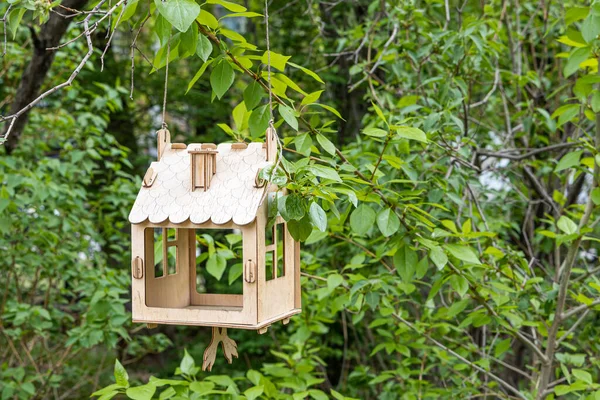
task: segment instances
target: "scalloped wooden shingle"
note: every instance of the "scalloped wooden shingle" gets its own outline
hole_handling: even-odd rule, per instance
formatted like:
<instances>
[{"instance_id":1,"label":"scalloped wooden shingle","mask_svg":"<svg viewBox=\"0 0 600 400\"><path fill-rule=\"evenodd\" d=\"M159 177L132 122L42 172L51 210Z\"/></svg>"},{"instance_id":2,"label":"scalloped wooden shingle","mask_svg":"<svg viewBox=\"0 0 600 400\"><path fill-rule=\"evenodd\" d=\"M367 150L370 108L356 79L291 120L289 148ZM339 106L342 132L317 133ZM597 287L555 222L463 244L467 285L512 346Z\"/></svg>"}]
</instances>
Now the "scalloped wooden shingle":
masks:
<instances>
[{"instance_id":1,"label":"scalloped wooden shingle","mask_svg":"<svg viewBox=\"0 0 600 400\"><path fill-rule=\"evenodd\" d=\"M176 224L184 222L189 219L192 223L201 224L210 220L216 224L224 224L231 221L238 225L246 225L254 220L262 198L264 189L254 187L255 179L258 170L270 164L266 160L266 152L261 143L250 143L246 149L232 149L230 144L221 144L217 146L216 173L212 178L210 188L206 191L199 189L191 192L191 173L190 156L187 149L172 149L169 144L160 161L151 163L151 167L157 172L156 180L151 187L141 187L140 191L129 215L129 221L135 225L148 220L153 223L161 223L167 220Z\"/></svg>"}]
</instances>

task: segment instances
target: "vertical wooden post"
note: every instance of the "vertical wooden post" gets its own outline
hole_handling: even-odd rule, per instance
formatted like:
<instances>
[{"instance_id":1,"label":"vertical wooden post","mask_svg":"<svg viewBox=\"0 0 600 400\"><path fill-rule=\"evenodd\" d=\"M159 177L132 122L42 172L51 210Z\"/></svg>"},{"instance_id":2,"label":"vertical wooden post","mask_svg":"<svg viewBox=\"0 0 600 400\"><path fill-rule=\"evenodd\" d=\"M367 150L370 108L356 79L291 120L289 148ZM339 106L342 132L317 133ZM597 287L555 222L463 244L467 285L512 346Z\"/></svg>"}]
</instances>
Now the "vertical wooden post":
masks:
<instances>
[{"instance_id":1,"label":"vertical wooden post","mask_svg":"<svg viewBox=\"0 0 600 400\"><path fill-rule=\"evenodd\" d=\"M158 130L157 133L157 159L159 162L167 146L171 143L170 132L165 128Z\"/></svg>"},{"instance_id":2,"label":"vertical wooden post","mask_svg":"<svg viewBox=\"0 0 600 400\"><path fill-rule=\"evenodd\" d=\"M266 161L274 162L277 156L277 135L275 129L269 126L266 131Z\"/></svg>"}]
</instances>

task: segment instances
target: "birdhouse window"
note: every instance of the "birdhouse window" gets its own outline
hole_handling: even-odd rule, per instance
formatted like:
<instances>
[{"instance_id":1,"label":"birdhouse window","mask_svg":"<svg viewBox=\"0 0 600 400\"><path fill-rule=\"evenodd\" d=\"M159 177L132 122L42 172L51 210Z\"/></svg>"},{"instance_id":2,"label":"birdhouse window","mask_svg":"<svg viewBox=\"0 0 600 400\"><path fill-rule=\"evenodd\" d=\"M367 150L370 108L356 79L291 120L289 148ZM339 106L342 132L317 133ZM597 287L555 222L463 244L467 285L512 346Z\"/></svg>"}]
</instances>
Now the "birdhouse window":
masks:
<instances>
[{"instance_id":1,"label":"birdhouse window","mask_svg":"<svg viewBox=\"0 0 600 400\"><path fill-rule=\"evenodd\" d=\"M207 294L211 293L243 295L242 275L243 269L243 256L242 235L238 230L226 229L212 229L210 230L196 230L196 248L195 289L198 294Z\"/></svg>"},{"instance_id":2,"label":"birdhouse window","mask_svg":"<svg viewBox=\"0 0 600 400\"><path fill-rule=\"evenodd\" d=\"M266 229L265 240L265 275L267 281L285 276L284 259L285 261L285 244L284 246L285 237L284 232L285 226L284 222L280 219L273 226Z\"/></svg>"},{"instance_id":3,"label":"birdhouse window","mask_svg":"<svg viewBox=\"0 0 600 400\"><path fill-rule=\"evenodd\" d=\"M154 228L154 277L157 278L169 275L177 274L177 230L169 228Z\"/></svg>"}]
</instances>

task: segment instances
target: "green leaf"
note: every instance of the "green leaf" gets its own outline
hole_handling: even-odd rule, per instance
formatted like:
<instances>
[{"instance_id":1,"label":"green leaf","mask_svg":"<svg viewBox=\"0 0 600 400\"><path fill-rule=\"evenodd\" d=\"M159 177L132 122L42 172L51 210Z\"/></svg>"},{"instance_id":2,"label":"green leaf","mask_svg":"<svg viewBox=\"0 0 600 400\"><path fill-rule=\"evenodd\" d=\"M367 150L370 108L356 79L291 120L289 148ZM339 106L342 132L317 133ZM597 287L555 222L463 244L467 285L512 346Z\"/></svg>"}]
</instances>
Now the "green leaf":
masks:
<instances>
[{"instance_id":1,"label":"green leaf","mask_svg":"<svg viewBox=\"0 0 600 400\"><path fill-rule=\"evenodd\" d=\"M226 262L225 258L218 254L214 253L209 256L206 264L206 268L207 272L218 280L220 280L226 268Z\"/></svg>"},{"instance_id":2,"label":"green leaf","mask_svg":"<svg viewBox=\"0 0 600 400\"><path fill-rule=\"evenodd\" d=\"M129 379L128 374L124 367L122 365L118 360L115 360L114 371L114 376L116 384L120 385L124 387L128 387L129 386L128 377Z\"/></svg>"},{"instance_id":3,"label":"green leaf","mask_svg":"<svg viewBox=\"0 0 600 400\"><path fill-rule=\"evenodd\" d=\"M202 9L196 19L200 24L207 26L212 29L218 29L219 25L218 20L209 12L203 9ZM162 1L160 0L154 0L157 1Z\"/></svg>"},{"instance_id":4,"label":"green leaf","mask_svg":"<svg viewBox=\"0 0 600 400\"><path fill-rule=\"evenodd\" d=\"M427 144L428 140L425 133L421 130L417 128L405 126L391 126L390 128L396 132L396 137L410 140L414 140L419 141Z\"/></svg>"},{"instance_id":5,"label":"green leaf","mask_svg":"<svg viewBox=\"0 0 600 400\"><path fill-rule=\"evenodd\" d=\"M198 41L198 28L196 24L192 24L186 32L180 35L180 42L179 49L182 59L192 55L196 53L197 49Z\"/></svg>"},{"instance_id":6,"label":"green leaf","mask_svg":"<svg viewBox=\"0 0 600 400\"><path fill-rule=\"evenodd\" d=\"M213 60L208 60L210 61L205 62L197 72L195 76L193 78L188 85L186 92L187 95L187 93L194 85L204 73L209 65L211 64Z\"/></svg>"},{"instance_id":7,"label":"green leaf","mask_svg":"<svg viewBox=\"0 0 600 400\"><path fill-rule=\"evenodd\" d=\"M595 90L592 94L590 104L594 113L599 113L600 111L600 91Z\"/></svg>"},{"instance_id":8,"label":"green leaf","mask_svg":"<svg viewBox=\"0 0 600 400\"><path fill-rule=\"evenodd\" d=\"M317 202L313 202L309 209L309 216L311 221L316 228L323 232L325 232L327 228L327 217L325 212L322 208Z\"/></svg>"},{"instance_id":9,"label":"green leaf","mask_svg":"<svg viewBox=\"0 0 600 400\"><path fill-rule=\"evenodd\" d=\"M242 275L243 271L243 266L240 262L236 264L232 265L229 270L228 277L228 283L230 286Z\"/></svg>"},{"instance_id":10,"label":"green leaf","mask_svg":"<svg viewBox=\"0 0 600 400\"><path fill-rule=\"evenodd\" d=\"M280 105L278 109L280 114L287 124L295 130L298 131L298 122L295 115L293 114L295 113L293 109L285 105Z\"/></svg>"},{"instance_id":11,"label":"green leaf","mask_svg":"<svg viewBox=\"0 0 600 400\"><path fill-rule=\"evenodd\" d=\"M263 89L260 84L256 81L252 81L246 88L243 93L244 102L245 102L247 110L253 110L260 103L263 93Z\"/></svg>"},{"instance_id":12,"label":"green leaf","mask_svg":"<svg viewBox=\"0 0 600 400\"><path fill-rule=\"evenodd\" d=\"M571 372L573 376L574 376L579 380L589 384L593 383L592 375L587 371L579 369L573 369Z\"/></svg>"},{"instance_id":13,"label":"green leaf","mask_svg":"<svg viewBox=\"0 0 600 400\"><path fill-rule=\"evenodd\" d=\"M301 66L297 64L290 62L286 63L295 68L299 69L303 72L322 84L324 84L324 82L316 73L309 69Z\"/></svg>"},{"instance_id":14,"label":"green leaf","mask_svg":"<svg viewBox=\"0 0 600 400\"><path fill-rule=\"evenodd\" d=\"M196 51L196 54L205 62L207 61L211 54L213 49L212 45L210 41L207 37L202 34L199 34Z\"/></svg>"},{"instance_id":15,"label":"green leaf","mask_svg":"<svg viewBox=\"0 0 600 400\"><path fill-rule=\"evenodd\" d=\"M247 400L254 400L261 396L263 394L264 390L264 386L260 385L262 386L255 386L244 391L244 396L245 396Z\"/></svg>"},{"instance_id":16,"label":"green leaf","mask_svg":"<svg viewBox=\"0 0 600 400\"><path fill-rule=\"evenodd\" d=\"M596 205L600 205L600 188L595 188L591 193L591 198L594 204Z\"/></svg>"},{"instance_id":17,"label":"green leaf","mask_svg":"<svg viewBox=\"0 0 600 400\"><path fill-rule=\"evenodd\" d=\"M186 349L184 349L184 356L181 361L180 364L180 369L183 374L190 375L194 373L195 363L194 359L190 356Z\"/></svg>"},{"instance_id":18,"label":"green leaf","mask_svg":"<svg viewBox=\"0 0 600 400\"><path fill-rule=\"evenodd\" d=\"M503 354L508 350L509 350L511 346L512 340L510 337L499 342L498 343L495 347L494 351L495 357L498 357Z\"/></svg>"},{"instance_id":19,"label":"green leaf","mask_svg":"<svg viewBox=\"0 0 600 400\"><path fill-rule=\"evenodd\" d=\"M223 60L215 67L211 73L210 80L211 86L216 95L220 99L224 95L231 86L234 80L234 71L229 62Z\"/></svg>"},{"instance_id":20,"label":"green leaf","mask_svg":"<svg viewBox=\"0 0 600 400\"><path fill-rule=\"evenodd\" d=\"M199 15L201 10L200 6L193 0L170 0L166 1L158 0L153 0L160 14L178 30L181 32L186 32L194 21Z\"/></svg>"},{"instance_id":21,"label":"green leaf","mask_svg":"<svg viewBox=\"0 0 600 400\"><path fill-rule=\"evenodd\" d=\"M450 277L449 282L452 288L462 297L467 293L468 289L469 288L467 279L465 277L458 275L454 275Z\"/></svg>"},{"instance_id":22,"label":"green leaf","mask_svg":"<svg viewBox=\"0 0 600 400\"><path fill-rule=\"evenodd\" d=\"M287 222L288 229L290 233L294 240L299 241L305 241L310 235L312 231L312 227L310 223L309 218L306 216L299 221L295 220L291 220Z\"/></svg>"},{"instance_id":23,"label":"green leaf","mask_svg":"<svg viewBox=\"0 0 600 400\"><path fill-rule=\"evenodd\" d=\"M16 36L17 31L21 21L24 15L27 10L26 8L14 8L9 14L7 20L8 18L8 24L9 28L12 33L12 39L14 40Z\"/></svg>"},{"instance_id":24,"label":"green leaf","mask_svg":"<svg viewBox=\"0 0 600 400\"><path fill-rule=\"evenodd\" d=\"M344 282L344 279L340 274L336 273L332 273L334 274L330 274L327 278L327 286L330 292L331 291L332 291L339 286Z\"/></svg>"},{"instance_id":25,"label":"green leaf","mask_svg":"<svg viewBox=\"0 0 600 400\"><path fill-rule=\"evenodd\" d=\"M289 219L299 220L303 218L306 213L304 205L304 201L302 197L294 193L292 193L285 198L285 213Z\"/></svg>"},{"instance_id":26,"label":"green leaf","mask_svg":"<svg viewBox=\"0 0 600 400\"><path fill-rule=\"evenodd\" d=\"M302 134L297 136L294 140L295 146L298 152L302 153L303 154L310 154L312 143L313 143L311 138L309 134L308 133L304 133Z\"/></svg>"},{"instance_id":27,"label":"green leaf","mask_svg":"<svg viewBox=\"0 0 600 400\"><path fill-rule=\"evenodd\" d=\"M585 41L589 43L596 39L600 32L600 17L590 13L585 19L581 27L581 33Z\"/></svg>"},{"instance_id":28,"label":"green leaf","mask_svg":"<svg viewBox=\"0 0 600 400\"><path fill-rule=\"evenodd\" d=\"M190 390L201 395L207 394L208 392L212 391L215 386L216 385L212 382L208 381L204 381L200 382L196 381L197 382L192 382L189 386Z\"/></svg>"},{"instance_id":29,"label":"green leaf","mask_svg":"<svg viewBox=\"0 0 600 400\"><path fill-rule=\"evenodd\" d=\"M566 216L561 216L557 222L557 227L563 232L568 235L576 233L578 228L576 223Z\"/></svg>"},{"instance_id":30,"label":"green leaf","mask_svg":"<svg viewBox=\"0 0 600 400\"><path fill-rule=\"evenodd\" d=\"M475 264L480 265L481 263L479 259L472 248L464 245L452 244L447 244L443 247L449 251L451 255L459 259L460 260L470 264Z\"/></svg>"},{"instance_id":31,"label":"green leaf","mask_svg":"<svg viewBox=\"0 0 600 400\"><path fill-rule=\"evenodd\" d=\"M370 127L368 128L363 129L362 133L368 136L375 137L385 137L389 134L388 133L387 131L379 128Z\"/></svg>"},{"instance_id":32,"label":"green leaf","mask_svg":"<svg viewBox=\"0 0 600 400\"><path fill-rule=\"evenodd\" d=\"M209 4L217 4L222 6L228 10L237 13L241 13L246 11L247 10L245 7L235 3L229 1L221 0L207 0L208 5Z\"/></svg>"},{"instance_id":33,"label":"green leaf","mask_svg":"<svg viewBox=\"0 0 600 400\"><path fill-rule=\"evenodd\" d=\"M376 213L371 207L366 204L360 204L352 213L350 217L350 227L354 233L361 236L367 233L374 223L376 218Z\"/></svg>"},{"instance_id":34,"label":"green leaf","mask_svg":"<svg viewBox=\"0 0 600 400\"><path fill-rule=\"evenodd\" d=\"M317 91L307 94L302 100L301 105L305 105L315 103L320 97L323 92L323 90L319 90L321 91Z\"/></svg>"},{"instance_id":35,"label":"green leaf","mask_svg":"<svg viewBox=\"0 0 600 400\"><path fill-rule=\"evenodd\" d=\"M156 390L155 386L151 384L147 384L141 386L135 387L131 387L126 390L126 394L130 399L137 400L151 400Z\"/></svg>"},{"instance_id":36,"label":"green leaf","mask_svg":"<svg viewBox=\"0 0 600 400\"><path fill-rule=\"evenodd\" d=\"M409 247L405 245L405 246L400 247L394 255L393 259L396 270L402 279L406 283L410 283L414 275L416 269L416 265L418 261L417 253Z\"/></svg>"},{"instance_id":37,"label":"green leaf","mask_svg":"<svg viewBox=\"0 0 600 400\"><path fill-rule=\"evenodd\" d=\"M396 233L400 225L400 221L398 217L394 211L390 208L386 208L381 211L377 216L377 224L380 230L385 237L388 237Z\"/></svg>"},{"instance_id":38,"label":"green leaf","mask_svg":"<svg viewBox=\"0 0 600 400\"><path fill-rule=\"evenodd\" d=\"M329 139L322 135L323 134L318 133L316 136L317 141L326 152L333 156L336 154L336 150L335 146Z\"/></svg>"},{"instance_id":39,"label":"green leaf","mask_svg":"<svg viewBox=\"0 0 600 400\"><path fill-rule=\"evenodd\" d=\"M591 52L591 47L585 47L583 48L577 48L572 51L565 65L563 72L566 78L575 73L579 69L579 65L583 62L587 60Z\"/></svg>"},{"instance_id":40,"label":"green leaf","mask_svg":"<svg viewBox=\"0 0 600 400\"><path fill-rule=\"evenodd\" d=\"M565 154L558 163L556 167L554 172L559 172L579 165L581 156L584 151L576 151Z\"/></svg>"},{"instance_id":41,"label":"green leaf","mask_svg":"<svg viewBox=\"0 0 600 400\"><path fill-rule=\"evenodd\" d=\"M389 125L381 109L375 103L371 102L372 105L376 113L382 122L383 121L389 128Z\"/></svg>"},{"instance_id":42,"label":"green leaf","mask_svg":"<svg viewBox=\"0 0 600 400\"><path fill-rule=\"evenodd\" d=\"M266 65L270 62L271 66L283 72L285 69L287 61L292 57L290 56L286 56L276 53L272 51L265 51L261 59L261 62Z\"/></svg>"},{"instance_id":43,"label":"green leaf","mask_svg":"<svg viewBox=\"0 0 600 400\"><path fill-rule=\"evenodd\" d=\"M334 108L330 106L323 104L318 103L314 103L310 105L312 105L317 106L323 108L328 111L332 113L339 118L343 120L344 120L339 112Z\"/></svg>"},{"instance_id":44,"label":"green leaf","mask_svg":"<svg viewBox=\"0 0 600 400\"><path fill-rule=\"evenodd\" d=\"M438 269L438 270L442 270L448 262L448 258L444 250L439 246L433 246L429 252L429 256Z\"/></svg>"},{"instance_id":45,"label":"green leaf","mask_svg":"<svg viewBox=\"0 0 600 400\"><path fill-rule=\"evenodd\" d=\"M241 12L237 13L234 13L228 14L220 18L220 19L233 18L241 18L239 17L250 18L261 17L264 15L254 12Z\"/></svg>"},{"instance_id":46,"label":"green leaf","mask_svg":"<svg viewBox=\"0 0 600 400\"><path fill-rule=\"evenodd\" d=\"M254 137L258 137L264 134L269 125L269 120L270 116L269 112L268 105L264 105L252 110L249 119L248 124L251 136Z\"/></svg>"},{"instance_id":47,"label":"green leaf","mask_svg":"<svg viewBox=\"0 0 600 400\"><path fill-rule=\"evenodd\" d=\"M339 175L336 170L330 167L324 166L325 165L312 164L306 168L316 176L325 179L327 179L341 183L342 181Z\"/></svg>"}]
</instances>

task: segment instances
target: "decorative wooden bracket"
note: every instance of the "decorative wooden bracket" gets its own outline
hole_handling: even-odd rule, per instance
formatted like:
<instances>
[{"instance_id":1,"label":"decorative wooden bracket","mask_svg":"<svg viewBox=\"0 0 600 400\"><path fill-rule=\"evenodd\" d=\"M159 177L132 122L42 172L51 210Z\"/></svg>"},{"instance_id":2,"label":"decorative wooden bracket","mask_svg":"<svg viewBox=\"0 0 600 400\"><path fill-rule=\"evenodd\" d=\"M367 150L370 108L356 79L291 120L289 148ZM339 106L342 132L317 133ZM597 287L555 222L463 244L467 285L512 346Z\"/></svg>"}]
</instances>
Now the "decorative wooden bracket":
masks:
<instances>
[{"instance_id":1,"label":"decorative wooden bracket","mask_svg":"<svg viewBox=\"0 0 600 400\"><path fill-rule=\"evenodd\" d=\"M244 280L248 283L254 283L255 281L255 268L256 264L251 260L247 260L245 264L244 265Z\"/></svg>"},{"instance_id":2,"label":"decorative wooden bracket","mask_svg":"<svg viewBox=\"0 0 600 400\"><path fill-rule=\"evenodd\" d=\"M157 175L157 171L156 171L151 167L149 167L143 179L143 186L146 187L151 187L154 182L155 182Z\"/></svg>"},{"instance_id":3,"label":"decorative wooden bracket","mask_svg":"<svg viewBox=\"0 0 600 400\"><path fill-rule=\"evenodd\" d=\"M133 261L132 259L132 274L135 279L142 279L143 277L143 260L138 256L137 255Z\"/></svg>"},{"instance_id":4,"label":"decorative wooden bracket","mask_svg":"<svg viewBox=\"0 0 600 400\"><path fill-rule=\"evenodd\" d=\"M260 175L263 169L261 168L259 168L256 173L254 187L257 188L263 188L266 184L266 179L260 177Z\"/></svg>"},{"instance_id":5,"label":"decorative wooden bracket","mask_svg":"<svg viewBox=\"0 0 600 400\"><path fill-rule=\"evenodd\" d=\"M164 128L157 131L157 159L159 162L166 148L171 142L170 133L167 129Z\"/></svg>"},{"instance_id":6,"label":"decorative wooden bracket","mask_svg":"<svg viewBox=\"0 0 600 400\"><path fill-rule=\"evenodd\" d=\"M232 362L232 357L238 357L236 342L231 339L227 336L227 328L212 327L212 339L209 345L204 352L202 370L206 370L211 371L215 361L218 344L221 343L225 357L230 365Z\"/></svg>"},{"instance_id":7,"label":"decorative wooden bracket","mask_svg":"<svg viewBox=\"0 0 600 400\"><path fill-rule=\"evenodd\" d=\"M266 143L265 141L266 147L266 161L274 162L276 158L277 154L277 133L273 127L269 126L266 131Z\"/></svg>"}]
</instances>

